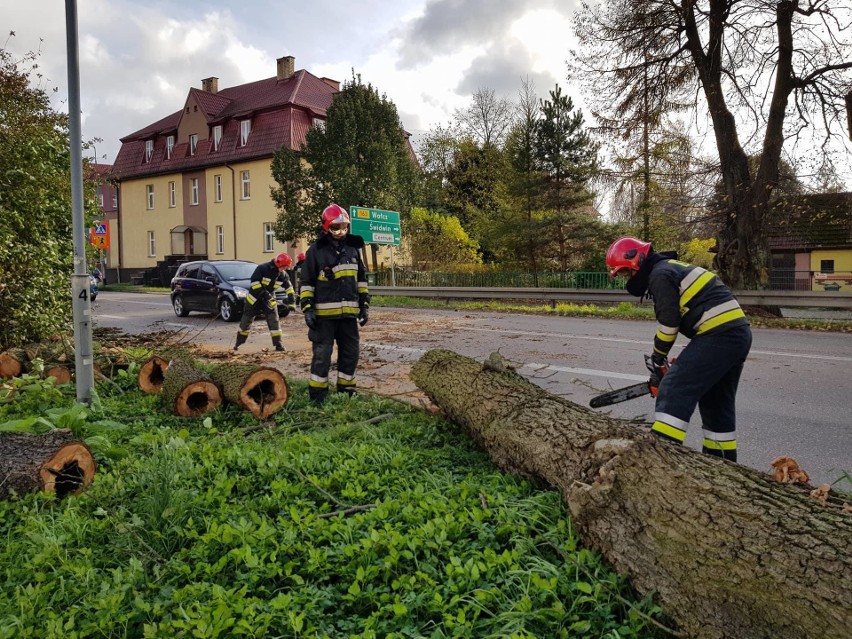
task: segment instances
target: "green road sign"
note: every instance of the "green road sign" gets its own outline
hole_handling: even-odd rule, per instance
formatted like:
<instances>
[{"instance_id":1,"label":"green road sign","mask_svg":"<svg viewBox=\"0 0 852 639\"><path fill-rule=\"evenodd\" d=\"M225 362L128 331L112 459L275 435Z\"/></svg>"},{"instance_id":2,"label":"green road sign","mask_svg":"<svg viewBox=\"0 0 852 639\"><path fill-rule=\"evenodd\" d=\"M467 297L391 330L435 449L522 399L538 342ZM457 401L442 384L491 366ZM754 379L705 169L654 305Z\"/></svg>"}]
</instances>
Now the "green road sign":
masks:
<instances>
[{"instance_id":1,"label":"green road sign","mask_svg":"<svg viewBox=\"0 0 852 639\"><path fill-rule=\"evenodd\" d=\"M400 213L354 206L350 207L351 233L362 237L366 243L400 245Z\"/></svg>"}]
</instances>

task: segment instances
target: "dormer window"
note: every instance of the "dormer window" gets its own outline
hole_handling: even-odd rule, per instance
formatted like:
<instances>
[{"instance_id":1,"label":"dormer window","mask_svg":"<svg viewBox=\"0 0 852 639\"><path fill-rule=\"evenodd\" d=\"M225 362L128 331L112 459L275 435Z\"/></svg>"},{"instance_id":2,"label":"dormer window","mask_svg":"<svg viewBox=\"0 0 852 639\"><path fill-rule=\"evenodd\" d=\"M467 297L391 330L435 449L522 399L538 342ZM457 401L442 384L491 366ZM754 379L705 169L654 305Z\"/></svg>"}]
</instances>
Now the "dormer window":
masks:
<instances>
[{"instance_id":1,"label":"dormer window","mask_svg":"<svg viewBox=\"0 0 852 639\"><path fill-rule=\"evenodd\" d=\"M189 151L191 156L195 155L197 149L198 139L198 134L191 134L189 137Z\"/></svg>"},{"instance_id":2,"label":"dormer window","mask_svg":"<svg viewBox=\"0 0 852 639\"><path fill-rule=\"evenodd\" d=\"M171 159L175 141L174 135L170 135L167 137L166 152L166 158Z\"/></svg>"},{"instance_id":3,"label":"dormer window","mask_svg":"<svg viewBox=\"0 0 852 639\"><path fill-rule=\"evenodd\" d=\"M220 147L222 136L222 125L216 125L213 129L213 150L218 151Z\"/></svg>"},{"instance_id":4,"label":"dormer window","mask_svg":"<svg viewBox=\"0 0 852 639\"><path fill-rule=\"evenodd\" d=\"M154 145L153 140L146 140L145 145L145 163L150 162L153 152L153 147Z\"/></svg>"},{"instance_id":5,"label":"dormer window","mask_svg":"<svg viewBox=\"0 0 852 639\"><path fill-rule=\"evenodd\" d=\"M240 122L240 146L246 146L248 141L249 136L251 131L251 120L247 119Z\"/></svg>"}]
</instances>

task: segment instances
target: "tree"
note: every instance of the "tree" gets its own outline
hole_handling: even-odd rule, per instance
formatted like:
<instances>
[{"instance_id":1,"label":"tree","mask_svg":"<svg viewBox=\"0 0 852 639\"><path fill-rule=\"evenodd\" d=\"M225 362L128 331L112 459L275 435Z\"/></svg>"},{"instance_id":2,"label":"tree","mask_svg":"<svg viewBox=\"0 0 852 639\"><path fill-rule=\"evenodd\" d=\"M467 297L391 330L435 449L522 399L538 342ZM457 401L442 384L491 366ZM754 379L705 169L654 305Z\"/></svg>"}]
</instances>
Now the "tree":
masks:
<instances>
[{"instance_id":1,"label":"tree","mask_svg":"<svg viewBox=\"0 0 852 639\"><path fill-rule=\"evenodd\" d=\"M455 116L456 124L463 134L471 139L481 147L493 146L499 148L503 145L505 137L513 122L515 107L509 99L497 98L493 89L479 87L473 96L471 105L464 109L455 110Z\"/></svg>"},{"instance_id":2,"label":"tree","mask_svg":"<svg viewBox=\"0 0 852 639\"><path fill-rule=\"evenodd\" d=\"M595 74L601 94L641 96L644 87L655 87L662 101L676 102L690 91L703 96L715 138L726 201L717 241L716 266L725 280L736 288L755 288L763 283L762 270L766 263L765 226L771 210L770 198L778 182L781 154L786 137L799 134L820 120L827 124L826 135L843 125L844 97L850 83L848 53L852 40L848 26L852 21L852 7L841 0L782 0L777 2L726 0L605 0L597 4L585 3L575 17L575 33L583 47L575 54L586 73ZM758 168L752 172L742 140L760 147Z\"/></svg>"},{"instance_id":3,"label":"tree","mask_svg":"<svg viewBox=\"0 0 852 639\"><path fill-rule=\"evenodd\" d=\"M74 270L71 205L70 160L67 116L54 111L45 90L31 84L32 75L42 79L35 71L37 54L32 53L17 61L4 49L0 49L0 205L0 326L0 350L34 341L41 341L71 328L72 307L70 279ZM87 199L88 212L91 217L94 202L90 184Z\"/></svg>"},{"instance_id":4,"label":"tree","mask_svg":"<svg viewBox=\"0 0 852 639\"><path fill-rule=\"evenodd\" d=\"M317 228L323 208L333 201L346 208L355 205L398 211L405 217L420 195L419 169L409 150L405 133L394 104L369 84L364 85L359 76L354 76L334 99L328 109L325 125L308 130L305 146L297 151L283 148L277 152L272 164L272 173L278 185L271 190L272 198L279 210L276 226L276 237L282 241L291 241Z\"/></svg>"},{"instance_id":5,"label":"tree","mask_svg":"<svg viewBox=\"0 0 852 639\"><path fill-rule=\"evenodd\" d=\"M417 150L424 178L424 202L427 208L434 210L443 209L443 191L446 185L449 170L463 136L456 127L438 125L427 133L419 143Z\"/></svg>"},{"instance_id":6,"label":"tree","mask_svg":"<svg viewBox=\"0 0 852 639\"><path fill-rule=\"evenodd\" d=\"M413 208L406 224L406 236L410 247L412 263L416 269L433 270L450 270L461 267L481 264L482 260L477 252L478 244L470 238L462 227L457 218L419 208Z\"/></svg>"}]
</instances>

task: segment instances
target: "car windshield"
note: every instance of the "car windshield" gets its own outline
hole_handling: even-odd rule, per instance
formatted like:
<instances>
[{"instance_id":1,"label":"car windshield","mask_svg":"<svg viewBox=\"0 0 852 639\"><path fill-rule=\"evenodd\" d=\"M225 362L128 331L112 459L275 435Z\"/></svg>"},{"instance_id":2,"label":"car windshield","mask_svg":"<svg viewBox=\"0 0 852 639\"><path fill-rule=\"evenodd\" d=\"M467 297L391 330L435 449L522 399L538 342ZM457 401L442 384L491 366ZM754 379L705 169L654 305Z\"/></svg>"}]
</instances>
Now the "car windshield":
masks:
<instances>
[{"instance_id":1,"label":"car windshield","mask_svg":"<svg viewBox=\"0 0 852 639\"><path fill-rule=\"evenodd\" d=\"M228 281L241 280L249 280L255 269L256 265L252 263L246 263L234 262L236 263L221 264L216 266L223 279Z\"/></svg>"}]
</instances>

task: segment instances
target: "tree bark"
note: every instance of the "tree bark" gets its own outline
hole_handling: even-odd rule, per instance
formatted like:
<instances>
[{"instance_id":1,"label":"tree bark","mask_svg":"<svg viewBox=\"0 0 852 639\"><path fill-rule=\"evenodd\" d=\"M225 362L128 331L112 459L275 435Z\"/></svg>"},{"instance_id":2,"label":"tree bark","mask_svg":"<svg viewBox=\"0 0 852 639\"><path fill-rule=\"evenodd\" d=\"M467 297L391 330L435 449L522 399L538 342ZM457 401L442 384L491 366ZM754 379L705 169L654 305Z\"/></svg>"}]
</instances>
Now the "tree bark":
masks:
<instances>
[{"instance_id":1,"label":"tree bark","mask_svg":"<svg viewBox=\"0 0 852 639\"><path fill-rule=\"evenodd\" d=\"M183 360L171 360L164 374L161 393L165 403L172 407L174 414L186 417L196 417L216 409L222 402L222 391L218 384L211 380L208 374Z\"/></svg>"},{"instance_id":2,"label":"tree bark","mask_svg":"<svg viewBox=\"0 0 852 639\"><path fill-rule=\"evenodd\" d=\"M56 493L59 497L80 492L91 484L97 466L88 445L75 439L69 430L54 430L45 434L37 435L22 433L0 433L0 498L6 499L15 494L20 495L40 490Z\"/></svg>"},{"instance_id":3,"label":"tree bark","mask_svg":"<svg viewBox=\"0 0 852 639\"><path fill-rule=\"evenodd\" d=\"M455 421L466 428L503 470L543 479L561 490L570 508L573 523L587 547L597 550L643 594L655 592L666 613L691 637L703 639L846 637L852 627L852 518L835 498L825 506L808 496L809 488L772 482L768 475L658 439L647 430L553 396L490 359L485 366L449 351L435 350L426 353L412 368L411 379Z\"/></svg>"},{"instance_id":4,"label":"tree bark","mask_svg":"<svg viewBox=\"0 0 852 639\"><path fill-rule=\"evenodd\" d=\"M166 349L160 353L152 355L140 368L137 379L140 389L149 394L158 394L162 392L164 377L171 360L181 360L192 364L193 358L185 350L178 348Z\"/></svg>"},{"instance_id":5,"label":"tree bark","mask_svg":"<svg viewBox=\"0 0 852 639\"><path fill-rule=\"evenodd\" d=\"M283 374L275 368L261 367L248 364L222 364L211 370L211 378L221 386L226 400L239 406L261 419L267 418L282 408L289 401L289 389Z\"/></svg>"}]
</instances>

